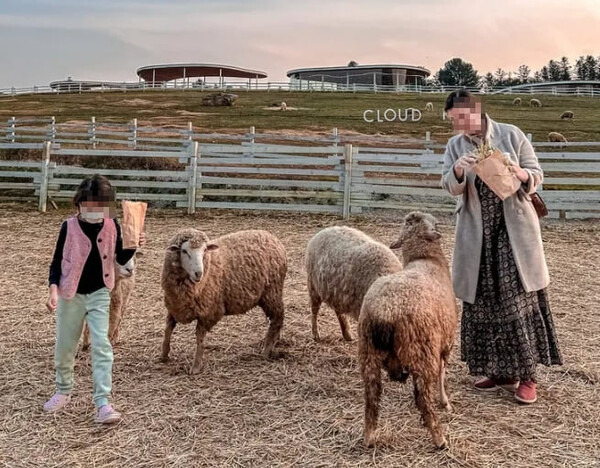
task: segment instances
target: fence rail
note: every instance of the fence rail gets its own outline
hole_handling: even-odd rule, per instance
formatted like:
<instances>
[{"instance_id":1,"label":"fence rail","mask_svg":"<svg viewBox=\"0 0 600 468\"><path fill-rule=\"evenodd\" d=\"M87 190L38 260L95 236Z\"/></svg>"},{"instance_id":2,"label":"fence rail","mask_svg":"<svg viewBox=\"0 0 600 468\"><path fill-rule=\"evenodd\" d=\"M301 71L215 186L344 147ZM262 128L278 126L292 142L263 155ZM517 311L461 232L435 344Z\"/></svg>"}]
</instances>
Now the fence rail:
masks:
<instances>
[{"instance_id":1,"label":"fence rail","mask_svg":"<svg viewBox=\"0 0 600 468\"><path fill-rule=\"evenodd\" d=\"M584 96L593 97L600 96L600 89L597 84L570 85L569 83L545 83L550 89L537 88L536 86L523 88L518 86L483 87L441 86L417 84L397 85L385 85L374 83L337 83L320 80L293 80L285 82L227 81L223 80L219 83L202 83L183 81L156 83L142 81L138 82L115 82L109 83L63 82L55 86L41 86L0 88L0 98L29 94L81 94L86 93L176 91L230 91L235 92L250 91L323 92L339 92L354 93L358 92L377 93L440 93L444 94L459 89L467 89L473 92L494 94L496 93L537 95L538 94L568 96Z\"/></svg>"},{"instance_id":2,"label":"fence rail","mask_svg":"<svg viewBox=\"0 0 600 468\"><path fill-rule=\"evenodd\" d=\"M45 211L47 203L71 198L76 187L84 176L97 173L110 177L120 199L135 199L172 204L193 213L200 208L225 208L336 213L346 218L353 214L382 209L418 209L452 213L455 209L455 200L439 187L443 156L429 149L419 150L359 147L349 144L308 146L304 145L251 143L201 145L197 140L178 151L162 151L74 148L65 148L48 141L41 143L20 144L22 148L38 151L39 159L23 161L0 160L0 198L11 200L37 200L40 211ZM600 152L570 152L542 152L538 153L545 176L542 195L548 206L551 217L570 218L600 218ZM99 158L157 158L167 159L169 169L120 169L103 163L100 168L86 166L85 161L95 161ZM78 166L68 162L70 157L77 157Z\"/></svg>"}]
</instances>

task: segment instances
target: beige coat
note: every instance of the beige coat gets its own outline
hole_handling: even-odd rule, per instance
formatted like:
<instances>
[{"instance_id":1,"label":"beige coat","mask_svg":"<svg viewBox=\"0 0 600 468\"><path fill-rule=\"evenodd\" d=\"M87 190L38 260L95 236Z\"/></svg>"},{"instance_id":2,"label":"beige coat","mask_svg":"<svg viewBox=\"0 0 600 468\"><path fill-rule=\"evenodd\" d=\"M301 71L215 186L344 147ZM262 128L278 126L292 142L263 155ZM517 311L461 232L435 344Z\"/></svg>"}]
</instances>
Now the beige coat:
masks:
<instances>
[{"instance_id":1,"label":"beige coat","mask_svg":"<svg viewBox=\"0 0 600 468\"><path fill-rule=\"evenodd\" d=\"M495 122L486 115L487 127L485 138L502 151L509 154L530 176L528 181L512 196L504 200L503 205L506 225L516 264L522 283L526 291L536 291L547 287L549 283L549 276L544 254L539 220L531 202L530 194L534 193L543 179L543 173L531 144L522 131L515 126ZM452 195L458 197L456 233L452 270L453 284L456 296L469 304L475 301L483 240L481 207L475 183L476 175L471 171L466 171L460 183L455 176L453 166L458 158L473 150L474 146L465 135L456 135L449 140L445 151L442 181L442 187Z\"/></svg>"}]
</instances>

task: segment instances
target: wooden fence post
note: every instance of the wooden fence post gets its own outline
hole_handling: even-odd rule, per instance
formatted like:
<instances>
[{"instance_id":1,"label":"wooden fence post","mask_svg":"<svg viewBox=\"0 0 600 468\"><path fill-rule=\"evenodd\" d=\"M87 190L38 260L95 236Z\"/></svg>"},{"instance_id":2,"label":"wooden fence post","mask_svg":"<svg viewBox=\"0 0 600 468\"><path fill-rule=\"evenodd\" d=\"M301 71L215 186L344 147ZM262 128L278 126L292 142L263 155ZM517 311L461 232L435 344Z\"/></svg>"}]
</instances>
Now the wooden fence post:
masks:
<instances>
[{"instance_id":1,"label":"wooden fence post","mask_svg":"<svg viewBox=\"0 0 600 468\"><path fill-rule=\"evenodd\" d=\"M190 122L188 122L187 133L187 138L185 144L184 142L184 146L189 147L192 145L193 141L193 124L190 120Z\"/></svg>"},{"instance_id":2,"label":"wooden fence post","mask_svg":"<svg viewBox=\"0 0 600 468\"><path fill-rule=\"evenodd\" d=\"M137 118L134 118L132 121L132 128L131 126L132 135L131 139L132 141L131 143L134 148L137 148Z\"/></svg>"},{"instance_id":3,"label":"wooden fence post","mask_svg":"<svg viewBox=\"0 0 600 468\"><path fill-rule=\"evenodd\" d=\"M90 140L92 144L92 148L95 149L97 145L96 136L96 121L95 116L92 116L91 119L89 132Z\"/></svg>"},{"instance_id":4,"label":"wooden fence post","mask_svg":"<svg viewBox=\"0 0 600 468\"><path fill-rule=\"evenodd\" d=\"M48 139L53 143L54 143L56 138L56 120L54 116L52 116L51 119L50 126L49 124Z\"/></svg>"},{"instance_id":5,"label":"wooden fence post","mask_svg":"<svg viewBox=\"0 0 600 468\"><path fill-rule=\"evenodd\" d=\"M17 121L15 117L14 116L9 119L10 129L10 131L7 136L11 143L15 143L16 135L16 127Z\"/></svg>"},{"instance_id":6,"label":"wooden fence post","mask_svg":"<svg viewBox=\"0 0 600 468\"><path fill-rule=\"evenodd\" d=\"M189 168L188 189L188 214L195 214L196 196L197 172L197 161L199 145L198 142L194 142L193 147L193 152L189 158L190 163L188 167Z\"/></svg>"},{"instance_id":7,"label":"wooden fence post","mask_svg":"<svg viewBox=\"0 0 600 468\"><path fill-rule=\"evenodd\" d=\"M339 128L335 127L333 129L333 147L336 148L338 147L339 140L338 135L338 129Z\"/></svg>"},{"instance_id":8,"label":"wooden fence post","mask_svg":"<svg viewBox=\"0 0 600 468\"><path fill-rule=\"evenodd\" d=\"M350 216L351 210L351 201L352 179L353 153L353 148L352 144L345 144L344 147L344 187L343 210L342 208L343 215L343 219L347 220Z\"/></svg>"},{"instance_id":9,"label":"wooden fence post","mask_svg":"<svg viewBox=\"0 0 600 468\"><path fill-rule=\"evenodd\" d=\"M49 141L45 141L44 145L41 165L40 178L39 204L38 207L40 212L46 212L47 206L47 201L49 178L49 168L51 147L52 143Z\"/></svg>"},{"instance_id":10,"label":"wooden fence post","mask_svg":"<svg viewBox=\"0 0 600 468\"><path fill-rule=\"evenodd\" d=\"M251 126L250 129L249 137L250 149L250 156L254 156L255 135L255 126Z\"/></svg>"}]
</instances>

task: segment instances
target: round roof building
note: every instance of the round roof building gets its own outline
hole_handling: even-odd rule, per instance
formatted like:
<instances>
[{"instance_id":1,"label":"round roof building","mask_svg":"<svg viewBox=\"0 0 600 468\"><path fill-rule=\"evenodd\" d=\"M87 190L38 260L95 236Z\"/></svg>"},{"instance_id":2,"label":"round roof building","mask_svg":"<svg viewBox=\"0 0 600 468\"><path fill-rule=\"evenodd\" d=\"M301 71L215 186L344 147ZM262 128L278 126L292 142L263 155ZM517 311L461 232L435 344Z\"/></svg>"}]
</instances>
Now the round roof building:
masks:
<instances>
[{"instance_id":1,"label":"round roof building","mask_svg":"<svg viewBox=\"0 0 600 468\"><path fill-rule=\"evenodd\" d=\"M224 78L232 78L259 79L266 78L267 74L262 71L248 69L227 65L196 63L186 63L184 64L165 64L144 66L137 69L137 75L146 82L161 83L179 79L188 80L194 78L219 77L220 82Z\"/></svg>"}]
</instances>

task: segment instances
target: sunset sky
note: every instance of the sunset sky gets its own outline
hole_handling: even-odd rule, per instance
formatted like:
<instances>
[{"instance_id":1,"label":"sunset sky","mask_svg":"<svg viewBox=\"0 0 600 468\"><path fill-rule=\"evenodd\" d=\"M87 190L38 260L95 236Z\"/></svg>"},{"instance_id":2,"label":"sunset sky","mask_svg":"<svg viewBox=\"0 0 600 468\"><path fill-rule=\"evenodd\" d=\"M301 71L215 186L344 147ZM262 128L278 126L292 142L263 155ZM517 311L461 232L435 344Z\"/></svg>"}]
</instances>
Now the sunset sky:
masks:
<instances>
[{"instance_id":1,"label":"sunset sky","mask_svg":"<svg viewBox=\"0 0 600 468\"><path fill-rule=\"evenodd\" d=\"M275 0L48 0L0 0L0 60L0 87L46 85L53 80L64 78L137 81L136 68L147 64L177 62L203 62L229 64L266 71L270 81L287 81L286 70L302 67L344 65L353 59L360 64L381 63L400 63L424 66L435 72L451 57L460 57L471 62L481 75L498 67L514 71L523 62L536 71L551 58L570 57L572 64L579 55L600 55L600 0L367 0L311 0L297 1Z\"/></svg>"}]
</instances>

